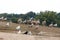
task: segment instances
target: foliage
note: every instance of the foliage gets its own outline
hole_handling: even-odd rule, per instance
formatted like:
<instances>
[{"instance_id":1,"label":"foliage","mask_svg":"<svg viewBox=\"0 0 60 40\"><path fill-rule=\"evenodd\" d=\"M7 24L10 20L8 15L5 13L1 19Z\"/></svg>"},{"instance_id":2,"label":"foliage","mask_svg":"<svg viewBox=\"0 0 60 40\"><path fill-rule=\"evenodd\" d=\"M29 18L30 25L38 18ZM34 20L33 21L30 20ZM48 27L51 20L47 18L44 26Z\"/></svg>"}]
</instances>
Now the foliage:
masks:
<instances>
[{"instance_id":1,"label":"foliage","mask_svg":"<svg viewBox=\"0 0 60 40\"><path fill-rule=\"evenodd\" d=\"M10 19L12 20L11 21L15 23L17 23L17 21L18 19L14 17Z\"/></svg>"},{"instance_id":2,"label":"foliage","mask_svg":"<svg viewBox=\"0 0 60 40\"><path fill-rule=\"evenodd\" d=\"M43 11L45 12L41 11L40 13L36 13L31 11L29 12L28 12L25 14L18 14L10 13L12 14L4 13L0 13L0 17L2 17L3 15L4 18L7 17L8 21L13 21L11 22L17 23L17 21L19 18L23 18L21 19L24 20L26 19L27 20L31 18L32 17L36 20L38 20L39 19L42 25L42 21L46 20L47 24L47 27L50 23L54 22L52 23L57 23L59 28L60 26L60 13L57 13L53 11Z\"/></svg>"},{"instance_id":3,"label":"foliage","mask_svg":"<svg viewBox=\"0 0 60 40\"><path fill-rule=\"evenodd\" d=\"M38 16L35 18L40 19L41 24L42 22L42 21L46 20L48 26L51 22L56 23L57 19L57 17L56 12L50 11L46 11L44 12L40 12Z\"/></svg>"}]
</instances>

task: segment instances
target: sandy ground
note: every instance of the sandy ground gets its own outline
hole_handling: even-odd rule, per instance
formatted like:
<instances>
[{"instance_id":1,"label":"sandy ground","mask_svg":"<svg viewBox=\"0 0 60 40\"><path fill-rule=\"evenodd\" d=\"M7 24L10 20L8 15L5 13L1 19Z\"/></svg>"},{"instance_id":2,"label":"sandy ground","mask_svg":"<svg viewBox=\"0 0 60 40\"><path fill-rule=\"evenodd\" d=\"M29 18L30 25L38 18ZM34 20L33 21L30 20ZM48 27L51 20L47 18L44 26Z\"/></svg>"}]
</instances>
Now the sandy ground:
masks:
<instances>
[{"instance_id":1,"label":"sandy ground","mask_svg":"<svg viewBox=\"0 0 60 40\"><path fill-rule=\"evenodd\" d=\"M4 33L0 32L0 38L3 40L35 40L33 36L20 34L8 33Z\"/></svg>"},{"instance_id":2,"label":"sandy ground","mask_svg":"<svg viewBox=\"0 0 60 40\"><path fill-rule=\"evenodd\" d=\"M29 26L24 24L19 24L11 23L9 28L6 30L6 22L0 22L0 40L60 40L60 28L50 27L46 27L40 26L39 29L37 29L36 31L35 26L31 28L27 27ZM46 32L48 33L40 34L39 36L35 36L34 34L34 36L30 35L18 34L15 33L16 28L15 30L15 28L19 25L21 26L21 30L23 31L28 30L32 31L33 34L38 33L41 31ZM3 25L2 26L2 24L3 24ZM46 36L47 35L49 36Z\"/></svg>"},{"instance_id":3,"label":"sandy ground","mask_svg":"<svg viewBox=\"0 0 60 40\"><path fill-rule=\"evenodd\" d=\"M21 34L9 33L0 32L0 40L60 40L60 37L54 37L42 36L37 36L27 35Z\"/></svg>"}]
</instances>

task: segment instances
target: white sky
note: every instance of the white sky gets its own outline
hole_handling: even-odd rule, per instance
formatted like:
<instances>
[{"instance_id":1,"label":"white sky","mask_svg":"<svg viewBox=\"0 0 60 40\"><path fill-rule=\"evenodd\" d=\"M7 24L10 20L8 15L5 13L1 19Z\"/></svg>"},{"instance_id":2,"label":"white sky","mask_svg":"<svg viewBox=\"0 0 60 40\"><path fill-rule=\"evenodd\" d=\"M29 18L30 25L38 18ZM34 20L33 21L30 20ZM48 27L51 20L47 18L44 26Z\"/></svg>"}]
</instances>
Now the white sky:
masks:
<instances>
[{"instance_id":1,"label":"white sky","mask_svg":"<svg viewBox=\"0 0 60 40\"><path fill-rule=\"evenodd\" d=\"M25 13L30 11L37 12L48 10L53 11L60 12L60 0L0 0L0 13L5 13L3 12L8 13Z\"/></svg>"}]
</instances>

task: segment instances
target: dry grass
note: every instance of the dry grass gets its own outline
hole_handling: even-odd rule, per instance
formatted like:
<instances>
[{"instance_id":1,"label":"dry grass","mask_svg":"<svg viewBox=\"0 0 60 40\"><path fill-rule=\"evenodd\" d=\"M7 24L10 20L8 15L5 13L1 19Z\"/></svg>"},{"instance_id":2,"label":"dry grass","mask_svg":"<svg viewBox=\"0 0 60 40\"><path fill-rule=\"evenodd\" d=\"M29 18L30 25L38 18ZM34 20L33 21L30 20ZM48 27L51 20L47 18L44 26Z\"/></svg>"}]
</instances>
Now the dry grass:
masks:
<instances>
[{"instance_id":1,"label":"dry grass","mask_svg":"<svg viewBox=\"0 0 60 40\"><path fill-rule=\"evenodd\" d=\"M28 30L29 31L33 31L31 32L35 35L41 31L46 32L47 32L47 34L53 34L51 35L55 34L54 35L56 34L60 34L60 28L50 27L41 26L37 29L34 27L37 25L33 25L35 26L31 28L27 26L29 25L25 24L20 24L12 23L11 22L10 27L6 28L6 23L8 22L1 22L0 20L0 32L4 32L15 33L16 32L16 28L19 24L21 26L21 30L24 31ZM44 35L45 35L45 34L41 34ZM58 35L56 35L56 36L57 36ZM59 36L60 36L60 35L59 35Z\"/></svg>"}]
</instances>

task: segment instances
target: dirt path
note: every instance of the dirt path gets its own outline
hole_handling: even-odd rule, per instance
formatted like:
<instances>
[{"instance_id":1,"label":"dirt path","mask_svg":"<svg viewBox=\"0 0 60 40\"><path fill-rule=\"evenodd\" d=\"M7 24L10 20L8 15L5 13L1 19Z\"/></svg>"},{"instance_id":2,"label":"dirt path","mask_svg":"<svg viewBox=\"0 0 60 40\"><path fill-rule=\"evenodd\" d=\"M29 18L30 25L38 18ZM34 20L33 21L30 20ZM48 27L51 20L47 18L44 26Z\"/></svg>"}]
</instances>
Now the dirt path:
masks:
<instances>
[{"instance_id":1,"label":"dirt path","mask_svg":"<svg viewBox=\"0 0 60 40\"><path fill-rule=\"evenodd\" d=\"M0 32L0 40L60 40L60 37L52 37L40 36L36 36L26 35L20 34L8 33Z\"/></svg>"}]
</instances>

